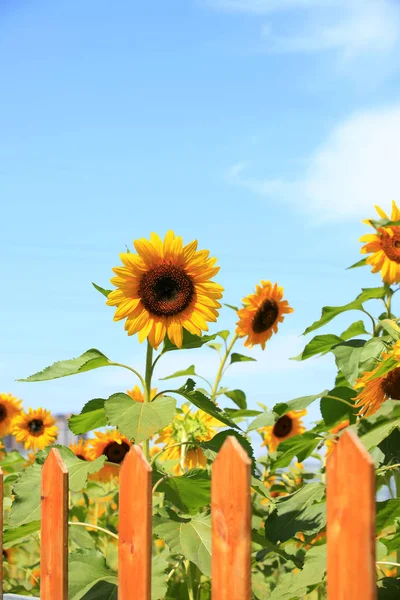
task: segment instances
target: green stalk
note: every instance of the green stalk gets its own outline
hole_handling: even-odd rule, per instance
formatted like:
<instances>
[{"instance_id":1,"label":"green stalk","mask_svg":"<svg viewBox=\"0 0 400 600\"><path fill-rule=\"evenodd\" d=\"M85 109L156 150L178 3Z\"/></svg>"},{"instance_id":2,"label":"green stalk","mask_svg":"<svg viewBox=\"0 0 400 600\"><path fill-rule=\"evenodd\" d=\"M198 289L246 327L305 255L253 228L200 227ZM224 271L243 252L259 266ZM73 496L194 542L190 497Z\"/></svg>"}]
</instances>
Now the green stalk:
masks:
<instances>
[{"instance_id":1,"label":"green stalk","mask_svg":"<svg viewBox=\"0 0 400 600\"><path fill-rule=\"evenodd\" d=\"M144 399L144 403L150 402L151 398L151 382L153 366L153 348L147 339L147 348L146 359L145 376ZM149 441L148 439L144 441L143 446L144 454L147 461L149 461L150 457L149 446Z\"/></svg>"},{"instance_id":2,"label":"green stalk","mask_svg":"<svg viewBox=\"0 0 400 600\"><path fill-rule=\"evenodd\" d=\"M194 600L193 582L190 568L191 568L189 559L184 561L185 566L186 576L188 587L188 594L189 600Z\"/></svg>"},{"instance_id":3,"label":"green stalk","mask_svg":"<svg viewBox=\"0 0 400 600\"><path fill-rule=\"evenodd\" d=\"M212 389L211 396L211 401L215 402L218 390L219 385L223 376L223 373L226 362L232 350L234 345L238 338L238 334L234 334L230 343L226 350L225 354L222 359L218 370L216 376L214 384Z\"/></svg>"}]
</instances>

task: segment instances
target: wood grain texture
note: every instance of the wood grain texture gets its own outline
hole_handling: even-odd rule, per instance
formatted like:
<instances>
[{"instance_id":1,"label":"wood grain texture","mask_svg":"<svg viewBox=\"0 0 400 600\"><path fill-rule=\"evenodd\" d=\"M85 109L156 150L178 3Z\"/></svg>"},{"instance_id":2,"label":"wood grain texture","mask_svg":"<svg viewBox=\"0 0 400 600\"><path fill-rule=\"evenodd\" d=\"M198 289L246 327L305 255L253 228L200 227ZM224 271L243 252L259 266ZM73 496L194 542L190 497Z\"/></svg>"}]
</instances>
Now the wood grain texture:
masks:
<instances>
[{"instance_id":1,"label":"wood grain texture","mask_svg":"<svg viewBox=\"0 0 400 600\"><path fill-rule=\"evenodd\" d=\"M152 470L145 458L140 447L134 444L124 459L120 474L119 513L119 557L118 580L118 600L150 600L151 594L151 565L152 543Z\"/></svg>"},{"instance_id":2,"label":"wood grain texture","mask_svg":"<svg viewBox=\"0 0 400 600\"><path fill-rule=\"evenodd\" d=\"M375 478L374 465L371 457L353 432L345 431L327 461L327 541L328 545L327 574L329 600L376 600L375 533Z\"/></svg>"},{"instance_id":3,"label":"wood grain texture","mask_svg":"<svg viewBox=\"0 0 400 600\"><path fill-rule=\"evenodd\" d=\"M229 436L225 441L212 467L211 513L212 517L212 600L250 600L251 596L251 494L250 490L251 476L251 461L247 454L235 437Z\"/></svg>"},{"instance_id":4,"label":"wood grain texture","mask_svg":"<svg viewBox=\"0 0 400 600\"><path fill-rule=\"evenodd\" d=\"M42 469L41 490L41 541L40 574L41 600L68 600L68 472L57 449L51 449Z\"/></svg>"}]
</instances>

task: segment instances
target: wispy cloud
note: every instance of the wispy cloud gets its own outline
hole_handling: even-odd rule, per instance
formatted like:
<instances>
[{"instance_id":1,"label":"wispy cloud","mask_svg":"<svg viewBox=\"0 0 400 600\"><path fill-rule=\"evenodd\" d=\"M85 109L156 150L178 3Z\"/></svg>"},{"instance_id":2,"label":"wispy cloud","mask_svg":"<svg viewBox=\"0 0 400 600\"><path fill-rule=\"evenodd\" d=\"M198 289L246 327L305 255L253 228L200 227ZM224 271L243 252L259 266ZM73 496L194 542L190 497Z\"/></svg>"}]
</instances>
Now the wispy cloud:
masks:
<instances>
[{"instance_id":1,"label":"wispy cloud","mask_svg":"<svg viewBox=\"0 0 400 600\"><path fill-rule=\"evenodd\" d=\"M400 200L400 180L399 175L400 153L400 105L393 107L361 112L355 114L338 124L323 143L314 151L307 161L304 178L289 180L284 178L266 179L248 176L250 165L246 163L238 163L227 170L225 179L232 184L241 186L258 195L289 203L300 211L309 213L311 218L318 222L344 220L365 217L369 215L374 204L381 203L387 206L392 198Z\"/></svg>"},{"instance_id":2,"label":"wispy cloud","mask_svg":"<svg viewBox=\"0 0 400 600\"><path fill-rule=\"evenodd\" d=\"M265 50L272 53L318 53L332 51L337 51L345 61L361 55L394 51L400 43L400 5L397 0L219 0L210 0L209 4L215 8L223 11L245 13L257 16L264 21L260 22L261 35ZM279 17L282 12L286 13L284 19Z\"/></svg>"}]
</instances>

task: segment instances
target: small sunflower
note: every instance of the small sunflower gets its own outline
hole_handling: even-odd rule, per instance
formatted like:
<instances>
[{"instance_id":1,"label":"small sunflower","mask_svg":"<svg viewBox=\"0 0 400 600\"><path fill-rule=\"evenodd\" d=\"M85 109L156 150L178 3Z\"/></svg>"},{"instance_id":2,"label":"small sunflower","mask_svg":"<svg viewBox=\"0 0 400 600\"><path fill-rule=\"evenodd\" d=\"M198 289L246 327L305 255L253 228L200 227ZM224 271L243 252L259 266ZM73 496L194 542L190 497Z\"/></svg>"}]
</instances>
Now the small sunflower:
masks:
<instances>
[{"instance_id":1,"label":"small sunflower","mask_svg":"<svg viewBox=\"0 0 400 600\"><path fill-rule=\"evenodd\" d=\"M198 467L205 468L207 463L206 457L202 449L198 447L195 443L209 440L216 434L216 428L224 426L221 422L201 410L192 413L186 404L182 406L183 415L177 414L174 418L172 424L164 428L160 433L158 438L155 442L156 444L163 443L167 446L184 442L190 443L180 446L176 446L166 449L160 456L160 460L180 460L173 470L176 475L182 474L184 468L190 469Z\"/></svg>"},{"instance_id":2,"label":"small sunflower","mask_svg":"<svg viewBox=\"0 0 400 600\"><path fill-rule=\"evenodd\" d=\"M400 367L397 367L385 374L371 379L381 367L383 363L379 363L372 371L364 372L361 377L357 380L354 386L355 390L362 389L354 399L355 403L355 408L359 409L358 415L364 417L368 417L375 413L386 399L400 400ZM382 356L383 360L389 359L391 355L384 353Z\"/></svg>"},{"instance_id":3,"label":"small sunflower","mask_svg":"<svg viewBox=\"0 0 400 600\"><path fill-rule=\"evenodd\" d=\"M221 305L218 301L222 296L223 287L209 280L220 271L215 265L216 259L210 258L207 250L197 251L197 240L183 247L181 236L176 236L172 231L168 231L163 242L157 234L151 233L149 241L144 238L133 241L137 254L127 252L119 255L124 266L112 269L116 275L110 282L118 288L108 295L107 305L117 307L114 317L115 322L126 318L125 328L130 336L139 333L139 341L143 342L147 337L153 348L157 349L166 336L179 348L183 344L183 329L200 336L202 332L208 330L207 322L215 322Z\"/></svg>"},{"instance_id":4,"label":"small sunflower","mask_svg":"<svg viewBox=\"0 0 400 600\"><path fill-rule=\"evenodd\" d=\"M377 228L375 234L366 234L360 238L360 242L367 242L359 251L363 254L373 253L366 259L367 264L373 266L372 273L376 273L380 271L384 282L391 284L400 282L400 226L386 226ZM392 211L390 220L395 221L400 220L400 210L394 201L392 201ZM388 215L378 206L374 206L382 219L389 219ZM365 224L372 225L368 219L364 221Z\"/></svg>"},{"instance_id":5,"label":"small sunflower","mask_svg":"<svg viewBox=\"0 0 400 600\"><path fill-rule=\"evenodd\" d=\"M326 460L333 450L336 444L339 439L338 433L339 433L350 425L350 420L346 419L334 427L329 430L329 433L333 435L327 439L326 438L325 444L326 448L325 459Z\"/></svg>"},{"instance_id":6,"label":"small sunflower","mask_svg":"<svg viewBox=\"0 0 400 600\"><path fill-rule=\"evenodd\" d=\"M4 560L10 565L16 564L17 562L18 549L16 545L15 547L6 548L3 548L3 560Z\"/></svg>"},{"instance_id":7,"label":"small sunflower","mask_svg":"<svg viewBox=\"0 0 400 600\"><path fill-rule=\"evenodd\" d=\"M306 430L302 422L301 416L302 417L307 414L306 408L301 410L293 410L280 417L273 426L262 427L259 431L264 434L264 440L261 446L267 446L270 453L271 452L275 452L279 444L283 441L291 437L304 433Z\"/></svg>"},{"instance_id":8,"label":"small sunflower","mask_svg":"<svg viewBox=\"0 0 400 600\"><path fill-rule=\"evenodd\" d=\"M17 442L22 443L27 450L32 449L36 452L37 450L41 450L53 443L57 439L58 428L55 419L48 410L40 408L36 409L29 408L28 413L22 411L20 415L14 419L13 423L12 432L15 437Z\"/></svg>"},{"instance_id":9,"label":"small sunflower","mask_svg":"<svg viewBox=\"0 0 400 600\"><path fill-rule=\"evenodd\" d=\"M243 345L251 347L259 343L264 351L265 344L271 337L273 333L277 333L278 323L284 320L284 314L293 312L293 310L288 304L287 300L282 300L284 291L277 283L273 284L269 281L261 281L261 285L257 284L255 293L248 296L242 300L244 307L237 312L239 318L236 331L239 337L247 336L247 339Z\"/></svg>"},{"instance_id":10,"label":"small sunflower","mask_svg":"<svg viewBox=\"0 0 400 600\"><path fill-rule=\"evenodd\" d=\"M135 401L143 403L144 401L144 394L142 390L137 385L131 390L127 390L127 394ZM153 400L157 392L157 388L152 388L151 391L150 396L150 400Z\"/></svg>"},{"instance_id":11,"label":"small sunflower","mask_svg":"<svg viewBox=\"0 0 400 600\"><path fill-rule=\"evenodd\" d=\"M124 436L117 430L110 430L106 432L95 432L95 438L88 441L87 455L89 460L94 460L102 455L106 456L106 462L102 468L97 473L93 474L92 478L102 481L109 481L115 477L118 477L119 471L117 465L121 464L125 456L129 451L132 445L128 438Z\"/></svg>"},{"instance_id":12,"label":"small sunflower","mask_svg":"<svg viewBox=\"0 0 400 600\"><path fill-rule=\"evenodd\" d=\"M22 409L22 401L17 398L10 393L0 393L0 437L4 437L10 433L12 427L12 423L13 419L21 413Z\"/></svg>"},{"instance_id":13,"label":"small sunflower","mask_svg":"<svg viewBox=\"0 0 400 600\"><path fill-rule=\"evenodd\" d=\"M83 460L89 460L88 455L88 442L81 438L78 441L69 445L69 449L79 458Z\"/></svg>"}]
</instances>

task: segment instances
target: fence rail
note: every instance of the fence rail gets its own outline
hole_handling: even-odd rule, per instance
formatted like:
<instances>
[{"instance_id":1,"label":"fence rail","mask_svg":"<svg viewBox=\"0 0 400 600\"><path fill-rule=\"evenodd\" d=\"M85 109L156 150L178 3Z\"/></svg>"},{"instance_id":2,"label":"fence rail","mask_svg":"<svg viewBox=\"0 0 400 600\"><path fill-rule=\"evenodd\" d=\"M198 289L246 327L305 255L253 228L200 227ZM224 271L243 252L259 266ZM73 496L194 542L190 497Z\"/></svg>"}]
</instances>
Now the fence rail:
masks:
<instances>
[{"instance_id":1,"label":"fence rail","mask_svg":"<svg viewBox=\"0 0 400 600\"><path fill-rule=\"evenodd\" d=\"M375 483L373 462L355 435L345 430L327 463L327 576L328 600L376 600L375 547ZM251 600L251 461L235 437L228 437L221 449L212 467L211 511L212 521L212 600ZM138 446L133 446L123 462L120 475L118 598L122 600L150 600L151 596L152 506L151 469ZM57 449L52 449L43 467L41 493L41 600L68 600L68 473ZM0 499L2 504L2 474L0 469Z\"/></svg>"}]
</instances>

